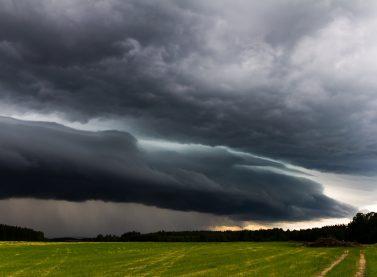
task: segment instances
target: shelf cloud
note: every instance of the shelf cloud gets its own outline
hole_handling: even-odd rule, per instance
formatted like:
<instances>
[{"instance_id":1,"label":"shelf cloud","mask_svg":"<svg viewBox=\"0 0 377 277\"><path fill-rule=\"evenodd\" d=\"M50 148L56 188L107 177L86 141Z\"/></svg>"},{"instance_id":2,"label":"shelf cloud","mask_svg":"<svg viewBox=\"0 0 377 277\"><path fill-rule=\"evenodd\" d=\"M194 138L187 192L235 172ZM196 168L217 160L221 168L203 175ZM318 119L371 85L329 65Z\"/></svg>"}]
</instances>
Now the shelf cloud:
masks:
<instances>
[{"instance_id":1,"label":"shelf cloud","mask_svg":"<svg viewBox=\"0 0 377 277\"><path fill-rule=\"evenodd\" d=\"M336 201L324 195L321 185L303 177L286 174L281 174L268 170L270 166L284 169L284 165L245 154L238 155L224 148L202 147L188 151L184 149L174 151L157 148L146 150L139 147L136 139L128 133L114 131L96 132L81 131L50 123L30 122L1 117L0 124L0 160L2 185L0 197L4 199L18 197L75 201L98 200L117 202L130 202L183 211L193 211L228 216L237 220L258 220L262 221L291 220L307 220L319 217L345 217L355 210L350 206Z\"/></svg>"},{"instance_id":2,"label":"shelf cloud","mask_svg":"<svg viewBox=\"0 0 377 277\"><path fill-rule=\"evenodd\" d=\"M357 209L328 196L325 189L331 182L314 181L305 170L337 175L368 178L368 185L376 181L377 163L377 84L376 80L377 64L377 3L373 1L274 1L224 0L204 1L150 0L52 1L0 0L0 115L21 118L31 114L61 119L55 121L84 125L96 120L120 123L109 127L110 131L84 131L57 124L25 121L2 117L0 121L0 198L25 197L75 201L98 200L113 202L133 202L167 209L224 215L236 220L291 221L349 216ZM157 141L174 143L183 147L165 147ZM356 189L363 190L363 185L352 184Z\"/></svg>"}]
</instances>

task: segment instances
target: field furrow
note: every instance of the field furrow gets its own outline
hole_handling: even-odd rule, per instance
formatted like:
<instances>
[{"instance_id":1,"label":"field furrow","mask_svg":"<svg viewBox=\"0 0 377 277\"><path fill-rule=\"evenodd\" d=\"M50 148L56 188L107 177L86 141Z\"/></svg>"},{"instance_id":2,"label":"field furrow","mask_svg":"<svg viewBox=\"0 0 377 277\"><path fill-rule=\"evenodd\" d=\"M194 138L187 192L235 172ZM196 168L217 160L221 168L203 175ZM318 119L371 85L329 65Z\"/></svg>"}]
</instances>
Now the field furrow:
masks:
<instances>
[{"instance_id":1,"label":"field furrow","mask_svg":"<svg viewBox=\"0 0 377 277\"><path fill-rule=\"evenodd\" d=\"M242 276L363 276L376 276L377 250L376 246L345 248L323 248L305 247L297 243L279 243L275 242L267 243L244 242L226 243L150 243L0 243L0 276L225 276L235 275Z\"/></svg>"}]
</instances>

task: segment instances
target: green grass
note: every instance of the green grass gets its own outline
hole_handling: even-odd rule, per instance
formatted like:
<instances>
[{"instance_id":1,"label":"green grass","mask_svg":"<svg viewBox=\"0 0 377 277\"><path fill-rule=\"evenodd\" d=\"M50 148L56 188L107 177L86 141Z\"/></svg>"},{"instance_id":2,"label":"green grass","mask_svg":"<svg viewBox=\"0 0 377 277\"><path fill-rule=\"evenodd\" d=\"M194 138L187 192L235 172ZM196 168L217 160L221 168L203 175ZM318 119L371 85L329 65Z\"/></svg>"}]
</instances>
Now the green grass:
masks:
<instances>
[{"instance_id":1,"label":"green grass","mask_svg":"<svg viewBox=\"0 0 377 277\"><path fill-rule=\"evenodd\" d=\"M360 254L360 248L346 248L349 252L348 256L340 263L336 266L329 272L327 276L335 277L336 276L340 277L343 276L355 276L355 275L358 270Z\"/></svg>"},{"instance_id":2,"label":"green grass","mask_svg":"<svg viewBox=\"0 0 377 277\"><path fill-rule=\"evenodd\" d=\"M226 276L233 275L256 276L316 276L331 264L344 252L346 248L308 248L296 243L251 243L247 242L233 243L16 243L8 243L2 242L0 246L0 276L128 276L132 275L155 276L175 276L179 275L198 276ZM349 254L346 259L329 272L328 276L354 276L358 266L359 248L349 248ZM369 276L377 276L377 269L368 264L377 263L377 247L367 247L365 251L367 258L367 271Z\"/></svg>"},{"instance_id":3,"label":"green grass","mask_svg":"<svg viewBox=\"0 0 377 277\"><path fill-rule=\"evenodd\" d=\"M365 254L367 263L366 266L366 270L367 276L377 276L377 245L373 245L365 248Z\"/></svg>"}]
</instances>

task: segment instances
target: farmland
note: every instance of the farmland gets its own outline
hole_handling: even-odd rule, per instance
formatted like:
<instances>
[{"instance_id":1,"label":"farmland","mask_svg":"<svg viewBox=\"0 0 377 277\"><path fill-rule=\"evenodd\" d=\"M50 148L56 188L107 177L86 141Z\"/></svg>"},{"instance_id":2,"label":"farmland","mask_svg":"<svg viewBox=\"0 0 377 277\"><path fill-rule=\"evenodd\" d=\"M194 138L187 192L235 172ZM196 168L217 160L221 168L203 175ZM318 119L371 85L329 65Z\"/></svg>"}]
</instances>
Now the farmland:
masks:
<instances>
[{"instance_id":1,"label":"farmland","mask_svg":"<svg viewBox=\"0 0 377 277\"><path fill-rule=\"evenodd\" d=\"M360 268L359 261L362 254L366 262L365 269L367 276L377 276L377 247L373 246L346 248L309 248L297 243L257 243L253 242L219 243L155 243L151 242L107 243L40 243L0 242L0 276L122 276L126 275L175 276L179 275L200 276L213 276L238 274L252 276L322 276L356 276Z\"/></svg>"}]
</instances>

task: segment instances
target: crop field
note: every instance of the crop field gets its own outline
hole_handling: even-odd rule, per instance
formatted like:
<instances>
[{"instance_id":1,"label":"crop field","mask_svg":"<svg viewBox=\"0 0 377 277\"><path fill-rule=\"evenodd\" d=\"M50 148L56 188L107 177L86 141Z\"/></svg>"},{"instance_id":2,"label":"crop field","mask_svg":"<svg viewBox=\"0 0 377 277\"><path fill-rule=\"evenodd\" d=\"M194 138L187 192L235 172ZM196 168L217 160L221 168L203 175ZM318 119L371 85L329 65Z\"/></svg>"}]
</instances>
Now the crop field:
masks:
<instances>
[{"instance_id":1,"label":"crop field","mask_svg":"<svg viewBox=\"0 0 377 277\"><path fill-rule=\"evenodd\" d=\"M371 246L347 248L313 248L305 247L297 243L260 243L250 242L228 243L112 243L38 243L0 242L0 276L162 276L176 276L180 275L193 276L213 276L234 275L257 276L364 276L377 276L377 246Z\"/></svg>"}]
</instances>

